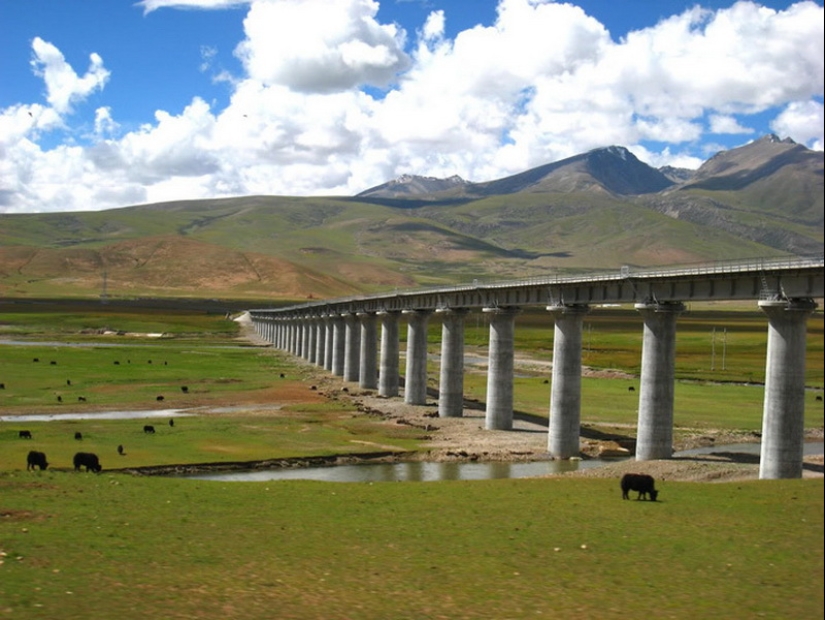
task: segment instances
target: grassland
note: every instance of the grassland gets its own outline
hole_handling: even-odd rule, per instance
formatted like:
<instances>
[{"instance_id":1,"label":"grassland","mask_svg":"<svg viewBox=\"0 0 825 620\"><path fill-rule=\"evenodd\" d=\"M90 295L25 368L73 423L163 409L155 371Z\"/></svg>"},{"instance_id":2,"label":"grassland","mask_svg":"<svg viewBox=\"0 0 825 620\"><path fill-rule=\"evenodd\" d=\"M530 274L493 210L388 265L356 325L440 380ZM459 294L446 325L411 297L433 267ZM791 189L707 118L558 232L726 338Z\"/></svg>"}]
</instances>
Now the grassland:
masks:
<instances>
[{"instance_id":1,"label":"grassland","mask_svg":"<svg viewBox=\"0 0 825 620\"><path fill-rule=\"evenodd\" d=\"M424 443L420 429L383 423L309 389L308 367L280 353L239 343L237 325L222 315L186 312L46 312L30 309L0 315L0 340L28 341L27 345L0 345L0 413L90 410L210 407L216 413L183 419L152 436L142 433L143 421L115 420L27 423L35 438L30 442L15 437L19 425L0 421L0 618L88 618L471 619L557 617L608 618L630 617L808 619L823 614L823 479L706 484L666 481L660 502L621 501L616 480L572 478L470 482L347 484L310 482L229 483L128 475L111 471L120 463L220 462L391 449L408 452ZM687 315L677 343L677 425L759 429L766 325L757 315L719 310ZM586 378L583 384L583 420L610 425L636 422L633 397L626 389L637 369L641 335L632 313L593 317L584 362L599 370L620 369L628 379ZM542 315L526 315L517 328L517 350L540 362L550 359L552 332ZM546 370L539 364L516 379L517 409L547 416ZM809 322L807 382L822 391L822 314ZM66 471L77 445L104 455L102 475ZM25 472L24 452L37 444L56 466L44 472ZM709 336L727 328L725 368L718 348L712 368ZM483 398L483 375L467 372L467 396ZM468 325L468 343L483 353L485 325ZM805 426L822 427L822 405L810 398ZM127 446L124 458L113 450L118 442ZM71 438L82 429L82 443Z\"/></svg>"}]
</instances>

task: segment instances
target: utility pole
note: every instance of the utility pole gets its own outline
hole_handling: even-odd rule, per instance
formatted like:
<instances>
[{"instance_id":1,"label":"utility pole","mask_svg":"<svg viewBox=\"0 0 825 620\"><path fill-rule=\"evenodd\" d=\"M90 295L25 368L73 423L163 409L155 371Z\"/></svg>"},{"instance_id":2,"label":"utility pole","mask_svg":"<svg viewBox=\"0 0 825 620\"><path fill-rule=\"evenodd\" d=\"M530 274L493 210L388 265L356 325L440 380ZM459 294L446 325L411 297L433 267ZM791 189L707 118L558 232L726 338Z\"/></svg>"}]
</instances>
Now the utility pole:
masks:
<instances>
[{"instance_id":1,"label":"utility pole","mask_svg":"<svg viewBox=\"0 0 825 620\"><path fill-rule=\"evenodd\" d=\"M714 371L715 369L715 338L716 328L713 326L711 336L711 370Z\"/></svg>"},{"instance_id":2,"label":"utility pole","mask_svg":"<svg viewBox=\"0 0 825 620\"><path fill-rule=\"evenodd\" d=\"M103 272L103 277L101 297L101 303L105 305L108 301L107 286L107 272L105 268Z\"/></svg>"}]
</instances>

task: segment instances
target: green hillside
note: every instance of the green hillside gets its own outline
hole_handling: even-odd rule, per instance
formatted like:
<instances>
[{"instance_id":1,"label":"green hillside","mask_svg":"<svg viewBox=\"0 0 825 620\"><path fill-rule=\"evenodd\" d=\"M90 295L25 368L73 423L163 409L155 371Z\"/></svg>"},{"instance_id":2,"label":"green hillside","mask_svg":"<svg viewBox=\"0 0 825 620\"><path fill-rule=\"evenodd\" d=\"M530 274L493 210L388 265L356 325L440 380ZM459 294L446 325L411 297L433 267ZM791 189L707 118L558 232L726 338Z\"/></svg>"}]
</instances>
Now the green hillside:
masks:
<instances>
[{"instance_id":1,"label":"green hillside","mask_svg":"<svg viewBox=\"0 0 825 620\"><path fill-rule=\"evenodd\" d=\"M136 206L111 211L0 216L0 294L6 297L54 296L95 297L105 291L109 297L205 297L294 300L331 297L406 287L466 282L478 278L514 278L580 270L610 270L622 265L647 266L778 255L786 252L723 231L720 227L668 216L646 205L596 192L576 194L550 193L522 193L447 204L408 202L404 208L347 198L304 198L259 196ZM777 235L812 234L803 223L772 218L761 223Z\"/></svg>"}]
</instances>

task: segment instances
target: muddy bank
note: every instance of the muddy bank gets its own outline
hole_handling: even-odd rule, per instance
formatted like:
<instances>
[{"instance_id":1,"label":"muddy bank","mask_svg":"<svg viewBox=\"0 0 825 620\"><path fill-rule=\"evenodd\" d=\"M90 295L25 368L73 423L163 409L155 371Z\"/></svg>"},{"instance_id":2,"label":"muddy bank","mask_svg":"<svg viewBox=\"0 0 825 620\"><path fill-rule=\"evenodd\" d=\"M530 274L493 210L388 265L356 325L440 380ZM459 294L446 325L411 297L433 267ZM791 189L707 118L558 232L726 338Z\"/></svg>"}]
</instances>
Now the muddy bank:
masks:
<instances>
[{"instance_id":1,"label":"muddy bank","mask_svg":"<svg viewBox=\"0 0 825 620\"><path fill-rule=\"evenodd\" d=\"M174 464L168 465L110 469L104 470L108 473L125 473L135 475L155 476L186 475L208 473L251 471L277 469L292 469L312 467L328 467L340 465L345 465L375 463L392 463L410 460L414 457L414 453L404 452L386 452L335 455L246 461L185 464Z\"/></svg>"}]
</instances>

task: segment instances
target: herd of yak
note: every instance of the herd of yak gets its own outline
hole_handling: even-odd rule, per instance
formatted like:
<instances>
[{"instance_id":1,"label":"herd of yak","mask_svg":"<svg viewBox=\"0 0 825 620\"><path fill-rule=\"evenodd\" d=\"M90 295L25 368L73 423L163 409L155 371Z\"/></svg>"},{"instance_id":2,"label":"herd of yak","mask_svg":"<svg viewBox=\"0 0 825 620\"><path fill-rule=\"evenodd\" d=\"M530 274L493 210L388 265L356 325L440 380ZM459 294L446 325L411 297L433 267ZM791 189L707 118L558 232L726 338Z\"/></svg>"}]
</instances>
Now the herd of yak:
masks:
<instances>
[{"instance_id":1,"label":"herd of yak","mask_svg":"<svg viewBox=\"0 0 825 620\"><path fill-rule=\"evenodd\" d=\"M637 492L637 500L642 499L657 501L658 492L655 488L654 477L644 474L627 473L622 477L620 483L623 499L629 499L629 491ZM95 453L77 452L73 459L74 470L79 471L85 467L86 471L99 472L103 470L98 457ZM44 452L30 450L27 456L27 470L45 470L48 466L47 458ZM18 432L20 438L31 439L31 432L27 430L22 430ZM145 425L143 431L152 435L156 430L150 425ZM119 445L116 450L123 456L123 446ZM188 393L188 388L182 385L181 389L184 393ZM81 433L75 433L75 439L82 439ZM174 420L170 419L169 425L174 426ZM157 396L158 401L163 400L163 396ZM67 385L71 385L71 381L67 381ZM4 389L6 385L0 384ZM34 361L39 361L36 357Z\"/></svg>"},{"instance_id":2,"label":"herd of yak","mask_svg":"<svg viewBox=\"0 0 825 620\"><path fill-rule=\"evenodd\" d=\"M77 452L73 458L73 465L75 470L80 471L83 467L87 472L91 471L97 473L103 470L97 454L85 452ZM27 470L46 470L49 464L45 453L41 451L32 450L27 453ZM32 439L31 431L27 430L21 430L17 433L20 439ZM144 425L143 429L144 433L151 434L155 434L155 428L151 425ZM123 455L124 451L123 445L118 445L117 450L118 454ZM76 432L74 437L78 440L82 439L82 433ZM174 427L174 419L169 419L169 425Z\"/></svg>"},{"instance_id":3,"label":"herd of yak","mask_svg":"<svg viewBox=\"0 0 825 620\"><path fill-rule=\"evenodd\" d=\"M629 494L632 490L637 493L637 500L642 499L656 501L659 493L655 488L655 480L651 475L628 473L621 478L622 499L629 499ZM102 468L97 455L93 453L77 452L73 459L74 470L78 471L85 467L86 471L100 472ZM27 460L27 470L45 470L48 466L45 453L33 450L28 453ZM150 425L144 425L144 432L153 434L156 430ZM19 431L20 438L31 438L31 433L27 431ZM123 455L123 445L118 445L118 453ZM169 424L174 426L174 421L170 419ZM79 438L77 433L75 438Z\"/></svg>"}]
</instances>

